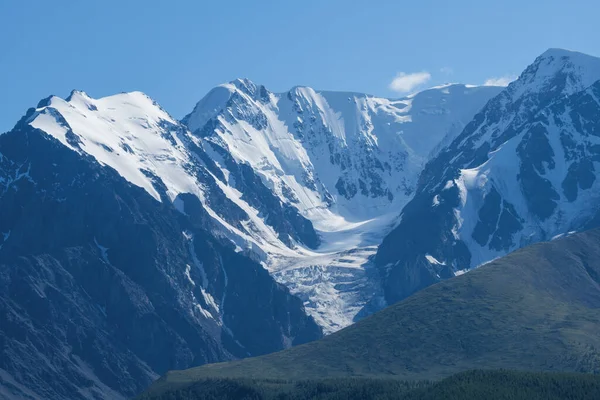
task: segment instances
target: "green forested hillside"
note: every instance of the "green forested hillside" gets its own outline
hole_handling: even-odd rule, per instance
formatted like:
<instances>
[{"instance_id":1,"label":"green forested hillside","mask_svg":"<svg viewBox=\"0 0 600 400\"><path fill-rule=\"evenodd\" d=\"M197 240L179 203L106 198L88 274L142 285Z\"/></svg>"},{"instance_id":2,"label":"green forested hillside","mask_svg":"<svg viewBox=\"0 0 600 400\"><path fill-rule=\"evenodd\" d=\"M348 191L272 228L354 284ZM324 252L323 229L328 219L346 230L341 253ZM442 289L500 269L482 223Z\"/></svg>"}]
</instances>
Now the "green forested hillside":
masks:
<instances>
[{"instance_id":1,"label":"green forested hillside","mask_svg":"<svg viewBox=\"0 0 600 400\"><path fill-rule=\"evenodd\" d=\"M170 372L154 384L154 388L184 385L209 377L299 380L356 376L411 380L438 379L471 369L514 369L518 370L600 372L600 230L592 230L553 241L529 246L462 276L442 282L324 339L270 355L226 363L208 365L184 371Z\"/></svg>"},{"instance_id":2,"label":"green forested hillside","mask_svg":"<svg viewBox=\"0 0 600 400\"><path fill-rule=\"evenodd\" d=\"M172 391L144 395L139 400L312 400L470 400L476 399L497 400L584 400L600 398L600 376L596 375L553 373L532 373L508 371L485 371L477 370L461 373L438 382L410 382L391 379L357 378L343 378L295 382L240 379L204 379L188 387Z\"/></svg>"}]
</instances>

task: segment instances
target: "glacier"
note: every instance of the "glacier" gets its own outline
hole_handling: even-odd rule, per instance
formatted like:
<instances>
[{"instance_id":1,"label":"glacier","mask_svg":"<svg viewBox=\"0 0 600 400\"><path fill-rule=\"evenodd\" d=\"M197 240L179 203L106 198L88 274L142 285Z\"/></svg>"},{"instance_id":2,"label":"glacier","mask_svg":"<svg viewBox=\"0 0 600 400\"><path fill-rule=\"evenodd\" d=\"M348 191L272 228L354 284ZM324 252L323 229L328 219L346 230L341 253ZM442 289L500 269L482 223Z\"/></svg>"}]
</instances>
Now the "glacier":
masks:
<instances>
[{"instance_id":1,"label":"glacier","mask_svg":"<svg viewBox=\"0 0 600 400\"><path fill-rule=\"evenodd\" d=\"M238 250L261 262L274 278L302 299L308 313L329 333L349 325L358 318L385 305L372 259L380 242L399 222L400 211L414 195L420 174L427 162L457 137L478 111L504 88L499 87L450 84L428 89L400 99L387 99L359 93L319 91L306 87L296 87L285 93L274 93L246 79L238 79L214 89L198 102L193 111L179 122L153 100L141 92L124 93L95 100L83 92L73 91L66 100L53 96L41 102L27 122L57 139L65 146L116 171L130 183L143 188L157 200L173 202L180 212L185 213L184 194L192 194L200 200L209 217L207 222L213 234L231 239Z\"/></svg>"},{"instance_id":2,"label":"glacier","mask_svg":"<svg viewBox=\"0 0 600 400\"><path fill-rule=\"evenodd\" d=\"M285 93L274 93L246 79L239 79L213 89L183 121L196 136L202 138L209 153L230 156L229 163L219 159L218 164L228 176L227 164L248 164L282 201L292 205L314 225L323 243L314 251L297 245L294 255L272 252L265 264L274 277L303 299L310 314L329 332L345 327L354 321L364 308L376 309L384 305L371 259L384 236L397 224L401 209L412 197L421 171L426 162L442 148L453 140L486 102L500 92L502 88L452 84L436 87L399 99L386 99L359 93L320 91L307 87L296 87Z\"/></svg>"}]
</instances>

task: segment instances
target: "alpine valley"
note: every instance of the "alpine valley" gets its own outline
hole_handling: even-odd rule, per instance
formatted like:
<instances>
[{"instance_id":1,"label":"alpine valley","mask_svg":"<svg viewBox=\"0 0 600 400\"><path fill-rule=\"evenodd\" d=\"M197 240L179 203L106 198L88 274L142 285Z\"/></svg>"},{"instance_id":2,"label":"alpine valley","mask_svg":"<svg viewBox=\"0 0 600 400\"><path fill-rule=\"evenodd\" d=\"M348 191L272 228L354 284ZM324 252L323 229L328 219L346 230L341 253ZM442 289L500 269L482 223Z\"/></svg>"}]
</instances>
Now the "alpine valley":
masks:
<instances>
[{"instance_id":1,"label":"alpine valley","mask_svg":"<svg viewBox=\"0 0 600 400\"><path fill-rule=\"evenodd\" d=\"M277 94L244 78L214 88L180 121L143 93L133 92L97 99L75 90L65 99L51 96L29 110L12 130L0 136L0 398L51 399L122 399L136 395L169 370L268 354L313 341L342 329L433 284L464 273L525 246L599 226L600 183L595 174L600 165L600 58L554 48L541 55L508 87L447 84L395 100L357 93L331 92L299 87ZM410 301L397 308L409 316ZM358 327L372 326L376 318ZM431 289L419 298L437 293Z\"/></svg>"}]
</instances>

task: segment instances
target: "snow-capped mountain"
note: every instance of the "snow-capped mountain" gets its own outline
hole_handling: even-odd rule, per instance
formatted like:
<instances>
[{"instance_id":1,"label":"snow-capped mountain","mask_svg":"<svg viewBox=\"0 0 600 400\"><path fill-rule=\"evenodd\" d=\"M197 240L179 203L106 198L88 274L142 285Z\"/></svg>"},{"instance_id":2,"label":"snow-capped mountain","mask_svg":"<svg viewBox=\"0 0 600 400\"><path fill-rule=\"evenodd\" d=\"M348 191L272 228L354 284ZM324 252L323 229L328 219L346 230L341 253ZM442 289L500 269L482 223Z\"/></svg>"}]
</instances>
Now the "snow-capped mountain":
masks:
<instances>
[{"instance_id":1,"label":"snow-capped mountain","mask_svg":"<svg viewBox=\"0 0 600 400\"><path fill-rule=\"evenodd\" d=\"M238 251L228 239L215 236L216 212L227 213L243 222L249 218L216 190L209 190L211 176L193 157L202 155L187 142L186 130L142 93L132 93L96 100L75 91L66 101L53 96L29 111L13 130L0 136L0 398L55 399L129 399L166 371L276 351L322 337L322 330L305 312L302 302L279 283L257 262ZM219 223L220 231L229 226Z\"/></svg>"},{"instance_id":2,"label":"snow-capped mountain","mask_svg":"<svg viewBox=\"0 0 600 400\"><path fill-rule=\"evenodd\" d=\"M305 312L305 306L327 333L347 325L369 304L376 309L379 280L369 261L377 245L415 189L420 168L439 144L456 136L475 112L500 89L452 85L436 88L396 101L358 94L322 92L300 87L277 95L244 79L215 88L181 124L145 94L133 91L95 100L83 92L73 91L66 100L52 95L27 112L12 131L0 136L0 284L0 339L3 344L1 378L15 395L50 398L119 398L132 395L165 370L266 353L318 338L322 329ZM44 359L53 360L45 370L57 384L47 388L37 374ZM273 277L302 298L295 297Z\"/></svg>"},{"instance_id":3,"label":"snow-capped mountain","mask_svg":"<svg viewBox=\"0 0 600 400\"><path fill-rule=\"evenodd\" d=\"M308 310L328 332L347 326L378 291L377 275L369 271L369 260L382 238L391 228L398 213L413 195L419 175L425 163L441 146L454 138L489 99L500 92L501 88L448 85L430 89L402 99L392 100L355 93L316 91L307 87L296 87L285 93L274 93L248 80L236 80L212 90L183 121L206 154L214 161L230 190L266 219L272 218L270 207L259 201L251 201L267 188L284 205L293 207L312 224L320 240L310 242L312 249L299 243L286 243L291 249L262 248L267 254L265 264L278 280L288 286L303 299ZM254 186L257 181L262 183L260 188Z\"/></svg>"},{"instance_id":4,"label":"snow-capped mountain","mask_svg":"<svg viewBox=\"0 0 600 400\"><path fill-rule=\"evenodd\" d=\"M600 59L579 53L555 49L544 53L501 93L491 100L455 140L428 163L421 176L415 197L402 211L401 222L384 240L378 251L376 262L383 276L386 298L390 302L397 301L432 283L461 273L523 246L594 225L600 202L600 184L595 176L600 158Z\"/></svg>"},{"instance_id":5,"label":"snow-capped mountain","mask_svg":"<svg viewBox=\"0 0 600 400\"><path fill-rule=\"evenodd\" d=\"M215 235L232 241L239 251L259 261L281 282L302 298L310 314L329 332L348 325L375 298L374 308L378 308L380 285L369 261L383 237L393 226L396 216L414 193L420 171L430 156L455 137L485 103L502 89L495 87L478 87L455 84L430 89L402 99L390 100L357 93L323 92L299 86L285 93L274 93L248 80L236 80L213 89L180 124L150 98L139 92L121 94L96 100L76 90L65 100L55 97L43 101L28 118L27 123L53 137L72 150L116 171L129 182L142 188L157 201L174 204L181 213L187 214L185 199L191 195L199 199L205 212L204 227Z\"/></svg>"},{"instance_id":6,"label":"snow-capped mountain","mask_svg":"<svg viewBox=\"0 0 600 400\"><path fill-rule=\"evenodd\" d=\"M252 207L241 193L232 191L225 181L225 177L212 160L203 150L201 141L144 94L138 92L121 94L100 99L93 99L82 92L75 91L65 100L54 96L41 104L30 118L30 125L51 135L66 146L82 155L89 155L102 165L109 166L130 182L143 188L158 201L172 202L184 213L183 204L179 196L186 193L197 196L220 231L243 249L252 248L257 252L261 249L272 251L286 249L285 244L295 240L306 243L310 247L315 246L318 239L310 224L293 209L277 202L266 190L261 202L269 206L269 212L281 218L261 218ZM252 171L247 171L247 175L252 175Z\"/></svg>"},{"instance_id":7,"label":"snow-capped mountain","mask_svg":"<svg viewBox=\"0 0 600 400\"><path fill-rule=\"evenodd\" d=\"M195 134L203 139L210 149L220 153L224 152L237 163L250 165L278 196L287 203L292 204L313 222L326 221L330 224L330 219L360 220L378 216L392 207L405 203L415 189L417 176L429 155L442 141L459 133L477 111L492 97L500 91L498 87L471 87L463 85L451 85L431 89L400 100L390 100L356 93L324 92L305 87L297 87L286 93L274 94L248 80L237 80L213 89L183 121ZM226 161L215 153L214 158L222 169L227 169ZM333 213L336 217L328 218Z\"/></svg>"},{"instance_id":8,"label":"snow-capped mountain","mask_svg":"<svg viewBox=\"0 0 600 400\"><path fill-rule=\"evenodd\" d=\"M320 92L300 87L277 95L244 79L215 88L181 124L142 92L124 93L96 100L76 90L66 100L52 95L27 112L13 130L0 137L0 340L3 345L0 366L0 394L35 398L121 398L133 395L166 370L267 353L315 339L351 323L359 314L378 309L379 279L369 259L415 189L420 168L444 141L450 141L499 88L455 85L434 88L403 99L389 100L360 94ZM305 314L305 306L321 326ZM55 383L48 386L42 372Z\"/></svg>"},{"instance_id":9,"label":"snow-capped mountain","mask_svg":"<svg viewBox=\"0 0 600 400\"><path fill-rule=\"evenodd\" d=\"M600 154L600 59L554 48L540 56L507 88L453 84L436 87L399 99L384 99L364 94L318 91L303 86L278 94L243 78L214 88L182 121L177 121L144 93L134 92L96 99L76 90L66 99L52 96L30 109L12 131L0 136L0 340L3 345L0 366L0 387L35 398L92 398L102 392L106 399L132 395L164 370L270 352L315 339L348 325L360 317L442 279L452 277L523 246L600 224L600 184L596 178ZM57 385L46 389L35 367L48 362Z\"/></svg>"}]
</instances>

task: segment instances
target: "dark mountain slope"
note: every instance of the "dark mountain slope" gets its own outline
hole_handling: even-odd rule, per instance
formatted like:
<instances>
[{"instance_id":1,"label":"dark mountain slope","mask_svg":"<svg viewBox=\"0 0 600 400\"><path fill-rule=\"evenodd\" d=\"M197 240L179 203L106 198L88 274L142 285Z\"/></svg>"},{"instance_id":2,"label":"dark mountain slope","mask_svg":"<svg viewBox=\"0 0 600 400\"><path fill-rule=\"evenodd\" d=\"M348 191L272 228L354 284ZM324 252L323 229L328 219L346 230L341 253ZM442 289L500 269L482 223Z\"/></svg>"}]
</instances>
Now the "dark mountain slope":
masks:
<instances>
[{"instance_id":1,"label":"dark mountain slope","mask_svg":"<svg viewBox=\"0 0 600 400\"><path fill-rule=\"evenodd\" d=\"M214 364L184 371L172 371L155 383L154 388L188 383L207 377L227 377L301 379L353 376L416 379L440 378L462 371L475 368L495 369L500 368L547 371L573 371L600 372L600 230L592 230L553 241L532 245L466 274L432 286L376 314L322 340L270 355L228 363Z\"/></svg>"},{"instance_id":2,"label":"dark mountain slope","mask_svg":"<svg viewBox=\"0 0 600 400\"><path fill-rule=\"evenodd\" d=\"M273 280L262 267L207 232L205 211L195 196L180 195L185 214L176 210L172 203L155 201L146 191L127 182L112 169L103 167L92 158L78 154L44 133L26 124L24 119L14 130L0 137L0 398L80 399L89 398L117 399L136 395L157 376L169 370L271 352L319 338L321 330L305 313L301 302ZM155 189L164 197L164 185L155 179Z\"/></svg>"}]
</instances>

